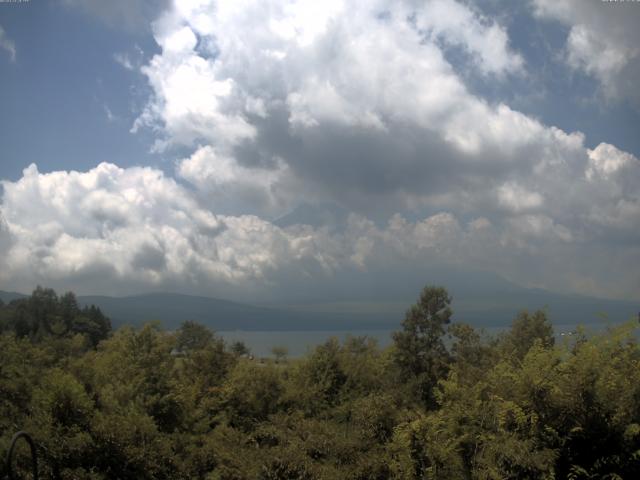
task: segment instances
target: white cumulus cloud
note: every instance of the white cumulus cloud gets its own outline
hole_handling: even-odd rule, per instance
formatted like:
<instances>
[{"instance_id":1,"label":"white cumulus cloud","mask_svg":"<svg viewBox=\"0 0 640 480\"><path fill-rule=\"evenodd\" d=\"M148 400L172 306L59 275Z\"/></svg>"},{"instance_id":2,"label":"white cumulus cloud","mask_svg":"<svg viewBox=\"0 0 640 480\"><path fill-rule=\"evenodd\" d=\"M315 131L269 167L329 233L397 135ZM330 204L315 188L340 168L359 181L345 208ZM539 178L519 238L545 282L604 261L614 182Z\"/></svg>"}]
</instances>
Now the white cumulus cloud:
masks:
<instances>
[{"instance_id":1,"label":"white cumulus cloud","mask_svg":"<svg viewBox=\"0 0 640 480\"><path fill-rule=\"evenodd\" d=\"M603 92L608 98L619 99L630 98L638 106L640 102L637 86L637 79L640 72L640 31L637 26L640 19L640 10L634 2L603 2L599 0L569 0L562 2L550 0L533 0L534 13L539 17L559 21L570 28L566 41L566 59L569 65L594 77L599 81Z\"/></svg>"},{"instance_id":2,"label":"white cumulus cloud","mask_svg":"<svg viewBox=\"0 0 640 480\"><path fill-rule=\"evenodd\" d=\"M27 290L37 282L87 293L101 292L122 294L153 289L168 289L243 299L249 294L286 297L287 292L308 282L315 287L326 288L339 278L361 270L382 275L390 265L404 265L408 272L443 265L493 270L518 281L559 287L569 282L579 289L588 287L599 292L631 292L638 287L638 278L623 265L638 258L638 247L605 246L574 234L566 224L543 213L514 212L504 218L476 217L464 225L455 213L444 211L413 221L398 213L380 225L358 214L350 214L344 228L295 224L284 228L254 215L218 215L198 201L198 192L180 185L157 169L134 167L125 169L106 163L86 172L63 172L41 173L32 164L17 182L3 182L4 195L0 207L0 243L2 263L0 282ZM591 225L622 229L616 222L639 220L638 199L631 196L583 211ZM608 223L602 223L598 208L609 208Z\"/></svg>"},{"instance_id":3,"label":"white cumulus cloud","mask_svg":"<svg viewBox=\"0 0 640 480\"><path fill-rule=\"evenodd\" d=\"M487 100L467 87L459 69L469 69L494 83L527 73L523 57L511 48L506 29L465 2L446 0L419 2L290 1L176 1L152 25L160 51L141 69L153 92L133 129L150 128L159 136L156 148L177 156L174 179L153 168L122 168L106 163L86 172L41 173L32 165L17 182L4 182L0 246L6 253L0 279L20 285L68 281L93 291L171 289L226 296L259 291L285 292L311 281L330 283L353 272L385 272L391 264L420 271L439 263L492 270L519 282L601 295L638 296L640 277L628 267L640 261L637 226L640 222L640 168L637 156L604 142L589 150L583 133L565 131L516 110L505 102ZM347 212L344 223L278 226L277 218L304 204L333 204ZM563 6L538 1L538 13L569 22ZM579 15L573 42L592 42L577 25L592 25L583 14ZM449 59L451 48L461 55L455 64ZM574 65L584 65L576 47ZM613 55L608 68L618 68Z\"/></svg>"}]
</instances>

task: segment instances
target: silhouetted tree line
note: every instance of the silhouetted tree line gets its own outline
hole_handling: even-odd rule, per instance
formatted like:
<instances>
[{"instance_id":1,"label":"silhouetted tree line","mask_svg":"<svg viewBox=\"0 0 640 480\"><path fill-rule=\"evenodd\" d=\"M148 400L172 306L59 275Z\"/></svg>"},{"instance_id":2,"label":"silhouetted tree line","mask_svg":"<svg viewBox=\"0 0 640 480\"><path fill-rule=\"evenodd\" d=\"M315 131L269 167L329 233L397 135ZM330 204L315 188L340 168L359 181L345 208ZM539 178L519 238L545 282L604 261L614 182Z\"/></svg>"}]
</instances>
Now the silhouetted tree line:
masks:
<instances>
[{"instance_id":1,"label":"silhouetted tree line","mask_svg":"<svg viewBox=\"0 0 640 480\"><path fill-rule=\"evenodd\" d=\"M555 345L552 328L544 312L520 313L508 331L490 338L467 324L451 323L451 298L444 288L427 287L407 314L390 347L382 350L368 337L351 337L341 343L333 338L301 358L252 360L243 344L228 345L204 326L186 321L177 332L165 332L153 322L138 329L125 327L110 333L109 322L97 308L80 309L72 293L59 297L51 290L38 288L30 298L0 306L0 450L5 453L12 435L19 429L29 430L41 448L41 474L47 479L55 465L64 479L263 479L456 479L637 478L640 471L640 350L631 323L595 336L579 331L562 345Z\"/></svg>"},{"instance_id":2,"label":"silhouetted tree line","mask_svg":"<svg viewBox=\"0 0 640 480\"><path fill-rule=\"evenodd\" d=\"M28 298L17 299L4 306L0 300L0 332L12 332L17 338L29 338L33 340L41 340L49 336L61 336L79 334L83 334L91 345L95 346L102 340L106 339L111 331L111 324L109 318L104 315L99 308L93 305L80 308L74 293L68 292L59 297L54 290L38 286Z\"/></svg>"}]
</instances>

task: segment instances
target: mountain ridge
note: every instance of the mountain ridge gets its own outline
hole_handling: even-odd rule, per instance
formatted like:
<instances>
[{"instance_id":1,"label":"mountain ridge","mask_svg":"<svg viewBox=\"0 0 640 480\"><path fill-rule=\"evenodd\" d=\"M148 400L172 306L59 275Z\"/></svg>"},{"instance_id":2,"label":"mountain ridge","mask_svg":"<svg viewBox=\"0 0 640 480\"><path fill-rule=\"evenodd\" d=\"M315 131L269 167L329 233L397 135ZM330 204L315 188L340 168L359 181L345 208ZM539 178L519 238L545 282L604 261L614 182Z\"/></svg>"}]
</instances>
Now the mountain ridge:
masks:
<instances>
[{"instance_id":1,"label":"mountain ridge","mask_svg":"<svg viewBox=\"0 0 640 480\"><path fill-rule=\"evenodd\" d=\"M119 297L102 295L78 295L78 301L81 306L96 305L111 319L114 326L131 325L136 326L148 321L160 321L164 328L175 329L184 321L193 320L219 331L247 330L252 331L389 329L398 327L406 311L415 300L401 300L390 302L355 301L351 302L302 302L261 304L257 305L205 296L156 291L142 294ZM457 295L455 287L451 289L453 296L454 321L462 321L478 327L508 325L519 311L547 308L552 323L577 324L592 324L606 319L613 324L635 318L640 307L636 302L620 300L600 299L586 296L557 294L540 289L510 288L508 292L474 295L463 288L464 295ZM12 300L28 296L20 293L0 291L0 299L6 303Z\"/></svg>"}]
</instances>

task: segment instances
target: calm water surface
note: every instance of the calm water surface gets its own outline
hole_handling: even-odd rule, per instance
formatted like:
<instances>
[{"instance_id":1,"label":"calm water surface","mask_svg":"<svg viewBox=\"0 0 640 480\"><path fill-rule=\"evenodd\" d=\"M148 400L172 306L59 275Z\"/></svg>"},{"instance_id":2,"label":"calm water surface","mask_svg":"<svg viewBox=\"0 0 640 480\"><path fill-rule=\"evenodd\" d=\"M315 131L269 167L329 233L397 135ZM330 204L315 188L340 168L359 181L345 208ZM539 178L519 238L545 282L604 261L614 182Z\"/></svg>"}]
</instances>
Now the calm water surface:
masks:
<instances>
[{"instance_id":1,"label":"calm water surface","mask_svg":"<svg viewBox=\"0 0 640 480\"><path fill-rule=\"evenodd\" d=\"M290 357L298 357L304 355L317 346L332 337L335 337L342 342L349 336L365 336L375 339L380 347L385 347L390 345L392 341L391 334L402 327L398 326L395 330L352 330L346 331L340 330L304 331L222 331L216 332L228 342L241 341L251 350L252 354L258 357L267 357L272 356L271 349L276 346L287 347ZM559 324L554 326L557 340L560 341L577 328L577 324ZM590 324L586 327L588 331L601 331L612 324L602 323ZM485 327L484 331L489 335L496 335L509 327Z\"/></svg>"}]
</instances>

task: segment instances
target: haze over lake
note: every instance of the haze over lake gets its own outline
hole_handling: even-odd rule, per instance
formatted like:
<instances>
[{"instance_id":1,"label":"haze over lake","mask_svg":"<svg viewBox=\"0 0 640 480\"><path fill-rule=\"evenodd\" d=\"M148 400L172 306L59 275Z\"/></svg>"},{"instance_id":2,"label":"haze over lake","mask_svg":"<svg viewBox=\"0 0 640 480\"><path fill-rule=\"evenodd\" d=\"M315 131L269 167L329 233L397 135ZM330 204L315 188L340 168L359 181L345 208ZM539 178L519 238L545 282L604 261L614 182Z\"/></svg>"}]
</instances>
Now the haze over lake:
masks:
<instances>
[{"instance_id":1,"label":"haze over lake","mask_svg":"<svg viewBox=\"0 0 640 480\"><path fill-rule=\"evenodd\" d=\"M352 330L348 331L340 330L305 331L221 331L217 333L229 343L240 341L244 343L256 357L269 358L274 357L272 347L286 347L289 357L300 357L310 353L317 347L333 337L343 342L350 337L366 337L375 340L378 346L385 348L392 344L392 334L400 328L393 330L388 329L370 330ZM556 324L554 328L555 337L559 343L565 340L570 340L572 335L578 328L578 324ZM618 324L603 322L589 325L587 328L589 332L599 332ZM507 327L489 327L484 330L486 335L495 336L507 330Z\"/></svg>"}]
</instances>

